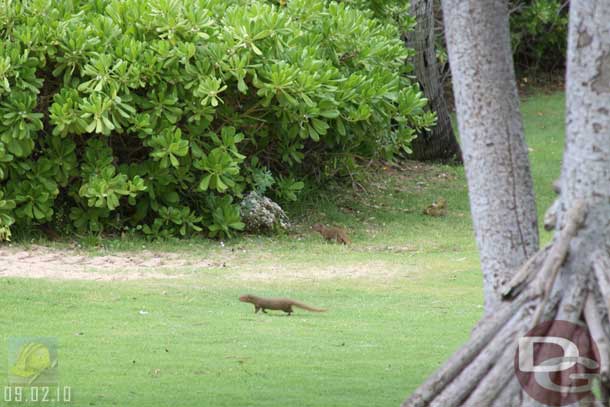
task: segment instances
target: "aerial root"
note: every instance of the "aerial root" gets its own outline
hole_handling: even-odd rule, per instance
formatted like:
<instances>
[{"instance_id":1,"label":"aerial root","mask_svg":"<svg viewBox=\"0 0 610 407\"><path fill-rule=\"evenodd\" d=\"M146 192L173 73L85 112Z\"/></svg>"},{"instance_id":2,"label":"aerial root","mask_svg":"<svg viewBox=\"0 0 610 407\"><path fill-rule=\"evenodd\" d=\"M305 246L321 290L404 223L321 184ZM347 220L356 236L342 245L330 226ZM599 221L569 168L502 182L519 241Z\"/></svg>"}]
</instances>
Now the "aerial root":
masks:
<instances>
[{"instance_id":1,"label":"aerial root","mask_svg":"<svg viewBox=\"0 0 610 407\"><path fill-rule=\"evenodd\" d=\"M570 243L577 234L584 221L586 214L586 204L582 201L578 201L573 207L569 209L566 215L567 220L556 241L551 248L549 253L544 262L542 268L538 274L537 279L539 281L538 285L542 291L542 299L533 319L532 326L536 325L540 322L546 305L560 269L566 258L569 251Z\"/></svg>"},{"instance_id":2,"label":"aerial root","mask_svg":"<svg viewBox=\"0 0 610 407\"><path fill-rule=\"evenodd\" d=\"M534 279L541 268L553 245L550 244L529 258L523 266L517 271L509 282L502 288L501 293L503 299L506 299L515 297Z\"/></svg>"},{"instance_id":3,"label":"aerial root","mask_svg":"<svg viewBox=\"0 0 610 407\"><path fill-rule=\"evenodd\" d=\"M593 253L591 258L592 266L597 281L597 285L605 301L605 305L609 314L610 312L610 257L606 251L601 249Z\"/></svg>"},{"instance_id":4,"label":"aerial root","mask_svg":"<svg viewBox=\"0 0 610 407\"><path fill-rule=\"evenodd\" d=\"M608 388L610 385L610 340L608 336L607 331L604 327L604 318L608 317L600 315L599 309L595 299L593 293L589 293L586 300L584 308L584 314L590 334L598 349L600 358L600 379L602 386Z\"/></svg>"},{"instance_id":5,"label":"aerial root","mask_svg":"<svg viewBox=\"0 0 610 407\"><path fill-rule=\"evenodd\" d=\"M537 406L537 402L522 392L513 370L517 339L543 320L561 319L577 323L582 320L583 312L592 336L600 349L602 370L602 391L607 393L610 388L610 327L608 321L610 310L610 259L605 251L597 253L579 264L572 257L566 262L572 242L585 220L587 206L580 202L566 212L564 226L553 243L532 256L506 286L502 292L504 300L494 312L487 314L474 331L469 341L403 403L401 407L492 406L520 405ZM599 282L597 289L592 286L593 275ZM581 405L595 403L591 401L581 401Z\"/></svg>"},{"instance_id":6,"label":"aerial root","mask_svg":"<svg viewBox=\"0 0 610 407\"><path fill-rule=\"evenodd\" d=\"M517 406L521 404L521 393L522 389L516 377L512 377L507 384L503 388L498 396L491 405L493 407L498 407Z\"/></svg>"},{"instance_id":7,"label":"aerial root","mask_svg":"<svg viewBox=\"0 0 610 407\"><path fill-rule=\"evenodd\" d=\"M474 335L470 338L469 342L452 355L446 363L433 374L412 394L410 398L403 403L403 407L423 407L429 405L430 401L461 373L466 366L470 364L506 324L530 299L523 294L509 303L507 303L496 312L485 317Z\"/></svg>"},{"instance_id":8,"label":"aerial root","mask_svg":"<svg viewBox=\"0 0 610 407\"><path fill-rule=\"evenodd\" d=\"M430 407L442 407L458 405L462 405L462 401L467 398L469 394L473 394L483 385L482 380L487 379L489 371L495 366L504 364L505 354L506 349L512 348L515 327L519 322L516 314L511 320L487 345L472 362L463 368L459 374L430 405ZM514 350L512 354L514 357Z\"/></svg>"}]
</instances>

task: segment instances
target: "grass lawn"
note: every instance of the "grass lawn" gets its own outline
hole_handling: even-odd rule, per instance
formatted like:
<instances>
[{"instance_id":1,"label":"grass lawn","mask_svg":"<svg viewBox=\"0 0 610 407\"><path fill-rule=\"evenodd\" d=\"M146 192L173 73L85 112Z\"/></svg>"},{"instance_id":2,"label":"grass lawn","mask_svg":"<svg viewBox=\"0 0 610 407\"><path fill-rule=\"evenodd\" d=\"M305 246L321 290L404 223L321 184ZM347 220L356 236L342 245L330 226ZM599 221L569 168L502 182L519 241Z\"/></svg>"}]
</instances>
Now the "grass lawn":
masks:
<instances>
[{"instance_id":1,"label":"grass lawn","mask_svg":"<svg viewBox=\"0 0 610 407\"><path fill-rule=\"evenodd\" d=\"M0 375L6 371L9 336L57 336L61 384L72 387L72 406L324 406L396 406L465 340L481 313L482 295L477 253L471 226L463 168L406 163L406 172L393 168L376 168L364 192L333 193L321 201L307 202L293 213L300 226L298 234L273 238L245 238L221 244L205 240L179 241L153 244L137 240L107 241L92 254L140 249L168 251L215 260L212 267L169 270L178 278L158 280L96 281L0 278ZM540 219L554 198L551 182L558 177L563 144L564 94L530 96L522 105L531 157ZM298 310L292 316L255 314L251 305L238 302L236 297L247 292L261 295L290 297L330 310L319 314ZM350 247L326 244L307 227L316 221L343 225L350 229L353 243ZM449 201L449 213L445 218L424 217L420 211L440 195ZM0 401L0 405L25 405Z\"/></svg>"}]
</instances>

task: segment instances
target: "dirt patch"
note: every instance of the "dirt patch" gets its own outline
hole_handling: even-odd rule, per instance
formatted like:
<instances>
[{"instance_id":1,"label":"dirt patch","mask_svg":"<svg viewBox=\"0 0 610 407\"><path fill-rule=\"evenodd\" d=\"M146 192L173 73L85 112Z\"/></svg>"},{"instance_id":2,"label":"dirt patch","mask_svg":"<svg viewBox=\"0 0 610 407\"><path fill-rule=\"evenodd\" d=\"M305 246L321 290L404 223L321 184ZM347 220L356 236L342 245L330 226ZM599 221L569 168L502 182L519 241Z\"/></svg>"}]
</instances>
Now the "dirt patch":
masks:
<instances>
[{"instance_id":1,"label":"dirt patch","mask_svg":"<svg viewBox=\"0 0 610 407\"><path fill-rule=\"evenodd\" d=\"M218 266L211 261L204 259L194 259L186 258L183 254L169 253L155 253L148 251L110 255L93 256L74 250L53 249L40 246L33 246L28 248L0 247L0 277L44 278L53 279L80 280L123 281L146 279L168 279L180 277L175 274L167 274L159 271L181 268L208 268Z\"/></svg>"},{"instance_id":2,"label":"dirt patch","mask_svg":"<svg viewBox=\"0 0 610 407\"><path fill-rule=\"evenodd\" d=\"M60 249L34 245L26 248L20 246L0 246L0 278L11 277L62 280L113 281L156 280L178 279L187 277L186 271L201 269L223 269L225 278L236 278L242 281L322 281L334 279L360 279L386 281L409 273L403 264L378 260L340 262L336 264L312 264L280 260L270 253L261 252L249 253L245 251L237 253L232 250L221 250L205 257L183 253L160 252L145 250L134 252L123 252L104 255L95 255L76 249ZM407 246L370 249L376 252L382 251L399 252L411 252L417 248ZM369 251L365 248L359 251Z\"/></svg>"}]
</instances>

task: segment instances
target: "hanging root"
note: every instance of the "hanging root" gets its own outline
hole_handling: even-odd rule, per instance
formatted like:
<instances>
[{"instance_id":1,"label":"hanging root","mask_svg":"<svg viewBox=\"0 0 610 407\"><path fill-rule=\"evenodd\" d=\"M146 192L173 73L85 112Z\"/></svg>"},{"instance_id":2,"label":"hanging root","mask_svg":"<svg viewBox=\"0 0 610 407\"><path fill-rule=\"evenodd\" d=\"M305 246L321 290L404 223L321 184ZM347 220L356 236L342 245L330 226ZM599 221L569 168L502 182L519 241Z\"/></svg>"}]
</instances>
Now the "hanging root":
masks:
<instances>
[{"instance_id":1,"label":"hanging root","mask_svg":"<svg viewBox=\"0 0 610 407\"><path fill-rule=\"evenodd\" d=\"M563 228L558 234L554 242L531 257L502 290L504 300L496 310L485 317L473 332L472 338L403 403L402 407L496 406L500 407L525 405L538 406L537 402L522 392L514 373L513 365L517 340L542 320L560 319L577 323L581 320L583 312L592 336L600 349L602 370L602 390L610 389L610 347L608 315L610 311L610 258L604 250L584 260L574 252L567 261L571 244L586 220L586 205L579 201L575 206L567 211ZM598 289L591 283L593 276L598 280ZM601 313L599 303L603 303Z\"/></svg>"}]
</instances>

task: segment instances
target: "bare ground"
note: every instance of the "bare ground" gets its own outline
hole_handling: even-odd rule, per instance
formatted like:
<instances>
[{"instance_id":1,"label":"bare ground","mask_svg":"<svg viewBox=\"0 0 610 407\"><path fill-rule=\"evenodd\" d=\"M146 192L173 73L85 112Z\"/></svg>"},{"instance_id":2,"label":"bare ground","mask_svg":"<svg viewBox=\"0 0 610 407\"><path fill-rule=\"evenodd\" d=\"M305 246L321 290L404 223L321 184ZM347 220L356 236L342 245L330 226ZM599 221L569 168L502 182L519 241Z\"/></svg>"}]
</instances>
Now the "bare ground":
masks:
<instances>
[{"instance_id":1,"label":"bare ground","mask_svg":"<svg viewBox=\"0 0 610 407\"><path fill-rule=\"evenodd\" d=\"M186 270L221 268L225 269L225 276L245 281L274 281L278 280L309 281L336 279L376 279L384 280L408 273L404 268L379 260L362 261L331 265L315 265L275 258L272 254L245 250L238 253L222 250L204 257L181 253L153 252L146 250L135 252L122 252L105 255L92 255L77 249L60 249L34 245L29 247L0 246L0 277L37 278L59 280L128 281L150 279L178 279L184 277Z\"/></svg>"},{"instance_id":2,"label":"bare ground","mask_svg":"<svg viewBox=\"0 0 610 407\"><path fill-rule=\"evenodd\" d=\"M146 251L135 253L124 253L113 255L92 256L77 250L48 248L41 246L32 246L28 248L7 246L0 248L0 277L46 278L51 279L117 281L123 281L145 279L167 279L180 277L179 275L159 272L165 270L172 270L180 268L207 268L215 266L213 262L206 259L192 259L176 253L161 253Z\"/></svg>"}]
</instances>

